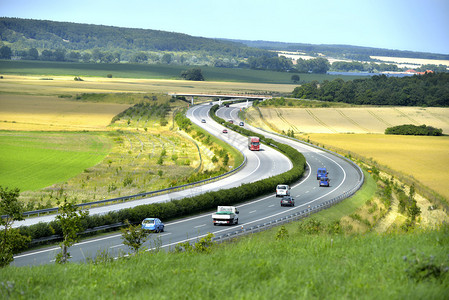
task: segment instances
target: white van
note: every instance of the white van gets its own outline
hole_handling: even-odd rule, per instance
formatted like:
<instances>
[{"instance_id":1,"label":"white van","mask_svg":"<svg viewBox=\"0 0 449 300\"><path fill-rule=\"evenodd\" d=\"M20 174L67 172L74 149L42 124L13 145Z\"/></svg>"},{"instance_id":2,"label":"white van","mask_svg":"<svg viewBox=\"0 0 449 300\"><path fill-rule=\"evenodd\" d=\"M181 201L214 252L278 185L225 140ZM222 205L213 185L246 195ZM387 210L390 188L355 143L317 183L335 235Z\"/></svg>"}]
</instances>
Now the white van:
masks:
<instances>
[{"instance_id":1,"label":"white van","mask_svg":"<svg viewBox=\"0 0 449 300\"><path fill-rule=\"evenodd\" d=\"M282 185L277 185L276 190L276 197L290 196L290 189L289 185L281 184Z\"/></svg>"}]
</instances>

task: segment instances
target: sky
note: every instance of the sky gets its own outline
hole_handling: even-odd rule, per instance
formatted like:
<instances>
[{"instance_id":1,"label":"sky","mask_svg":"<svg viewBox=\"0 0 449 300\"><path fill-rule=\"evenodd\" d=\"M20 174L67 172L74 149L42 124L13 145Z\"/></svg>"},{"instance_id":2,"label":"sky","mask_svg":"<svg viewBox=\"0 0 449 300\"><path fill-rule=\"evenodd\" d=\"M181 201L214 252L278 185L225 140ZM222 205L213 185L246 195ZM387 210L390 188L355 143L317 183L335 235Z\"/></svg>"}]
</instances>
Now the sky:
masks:
<instances>
[{"instance_id":1,"label":"sky","mask_svg":"<svg viewBox=\"0 0 449 300\"><path fill-rule=\"evenodd\" d=\"M204 0L129 0L125 1L105 0L76 0L72 1L50 0L0 0L0 16L46 20L160 30L212 38L219 38L272 41L294 43L323 44L339 44L445 54L449 54L449 0L263 0L228 0L224 1Z\"/></svg>"}]
</instances>

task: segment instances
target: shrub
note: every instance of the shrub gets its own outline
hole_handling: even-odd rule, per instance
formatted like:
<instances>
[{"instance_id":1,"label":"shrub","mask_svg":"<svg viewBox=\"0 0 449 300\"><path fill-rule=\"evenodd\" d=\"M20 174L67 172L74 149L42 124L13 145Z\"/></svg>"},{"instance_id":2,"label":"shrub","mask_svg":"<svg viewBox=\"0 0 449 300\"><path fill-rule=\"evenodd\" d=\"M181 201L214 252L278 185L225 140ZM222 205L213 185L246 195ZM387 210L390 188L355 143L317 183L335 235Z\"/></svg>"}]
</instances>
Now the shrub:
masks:
<instances>
[{"instance_id":1,"label":"shrub","mask_svg":"<svg viewBox=\"0 0 449 300\"><path fill-rule=\"evenodd\" d=\"M442 129L438 129L433 127L424 125L418 126L410 124L404 124L406 125L401 125L387 128L385 131L385 134L398 135L414 135L435 136L441 136L442 134Z\"/></svg>"}]
</instances>

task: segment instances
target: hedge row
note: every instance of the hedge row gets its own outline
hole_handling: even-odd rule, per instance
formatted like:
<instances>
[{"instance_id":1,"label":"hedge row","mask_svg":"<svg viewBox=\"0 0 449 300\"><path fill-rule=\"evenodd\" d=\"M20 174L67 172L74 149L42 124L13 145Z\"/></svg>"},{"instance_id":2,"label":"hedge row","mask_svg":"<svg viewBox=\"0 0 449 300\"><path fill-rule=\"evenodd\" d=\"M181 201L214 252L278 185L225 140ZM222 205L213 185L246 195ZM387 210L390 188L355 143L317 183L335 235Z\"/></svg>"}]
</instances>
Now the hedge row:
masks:
<instances>
[{"instance_id":1,"label":"hedge row","mask_svg":"<svg viewBox=\"0 0 449 300\"><path fill-rule=\"evenodd\" d=\"M168 202L144 205L112 212L102 215L89 215L83 222L83 229L88 229L110 224L123 223L126 219L131 223L140 223L144 218L151 217L157 217L165 221L186 216L206 212L215 209L220 205L235 205L266 194L273 193L277 184L281 183L286 184L290 184L300 179L304 173L306 162L304 156L296 150L290 146L278 143L271 139L267 139L263 136L237 126L232 126L233 129L237 130L245 135L259 136L262 141L276 147L292 161L293 168L285 173L261 180L254 183L242 184L241 186L219 191L208 192L197 196L184 198L179 200L172 200ZM30 237L34 240L56 234L61 236L62 232L60 227L54 220L53 222L20 227L21 233ZM211 115L222 124L226 122L220 118L213 116L218 107L213 107Z\"/></svg>"}]
</instances>

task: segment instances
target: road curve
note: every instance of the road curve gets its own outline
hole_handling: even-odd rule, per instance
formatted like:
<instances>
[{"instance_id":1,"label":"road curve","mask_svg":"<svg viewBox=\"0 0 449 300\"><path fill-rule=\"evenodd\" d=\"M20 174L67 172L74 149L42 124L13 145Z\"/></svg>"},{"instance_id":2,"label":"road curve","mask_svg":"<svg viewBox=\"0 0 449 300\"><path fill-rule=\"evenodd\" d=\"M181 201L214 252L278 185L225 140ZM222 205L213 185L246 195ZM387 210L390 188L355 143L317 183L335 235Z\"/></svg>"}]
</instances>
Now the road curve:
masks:
<instances>
[{"instance_id":1,"label":"road curve","mask_svg":"<svg viewBox=\"0 0 449 300\"><path fill-rule=\"evenodd\" d=\"M340 157L298 142L265 132L260 132L266 136L290 145L304 154L307 160L308 169L304 177L297 183L292 186L291 195L296 199L296 206L290 208L280 207L279 200L273 194L258 198L252 201L238 205L240 211L238 228L262 224L270 220L277 219L301 210L310 205L315 205L336 197L355 187L361 179L359 172L352 164ZM144 245L151 250L160 241L163 249L172 249L178 243L188 241L194 241L210 232L217 236L237 230L235 226L214 226L211 217L211 212L196 216L167 223L165 233L152 234L150 240ZM83 261L88 257L95 257L99 251L107 251L114 257L130 250L122 243L121 234L112 234L103 237L86 240L71 247L69 252L73 255L72 261ZM209 107L204 104L189 110L188 116L196 123L226 141L238 141L239 146L242 141L238 135L230 131L230 135L224 137L220 132L224 127L215 123L208 116ZM54 262L55 254L60 251L58 246L22 253L16 256L13 265L19 266L44 264ZM327 188L318 186L315 173L317 168L324 166L328 169L331 180L331 186ZM240 105L235 105L228 108L222 108L217 113L221 118L239 121L237 114L240 109ZM257 155L262 165L267 161L279 156L278 152L265 157L269 147L262 146L265 151L248 153L248 163L258 159L251 154ZM256 131L260 130L245 124L250 129ZM271 162L267 168L269 169L276 165ZM207 123L201 123L200 119L205 119Z\"/></svg>"},{"instance_id":2,"label":"road curve","mask_svg":"<svg viewBox=\"0 0 449 300\"><path fill-rule=\"evenodd\" d=\"M208 114L210 107L209 105L195 106L188 110L187 115L195 124L201 126L212 134L241 151L247 158L247 164L239 171L231 175L217 181L161 195L99 207L89 209L89 215L104 214L112 211L116 211L141 205L165 202L182 198L195 196L206 192L232 188L240 185L244 183L249 183L286 172L292 168L292 164L286 156L270 148L268 148L258 153L247 150L247 138L231 131L227 135L221 132L225 128L211 119ZM42 222L49 222L55 219L55 215L44 215L46 216L35 217L15 222L12 227L28 226ZM205 124L201 122L202 119L207 120Z\"/></svg>"}]
</instances>

